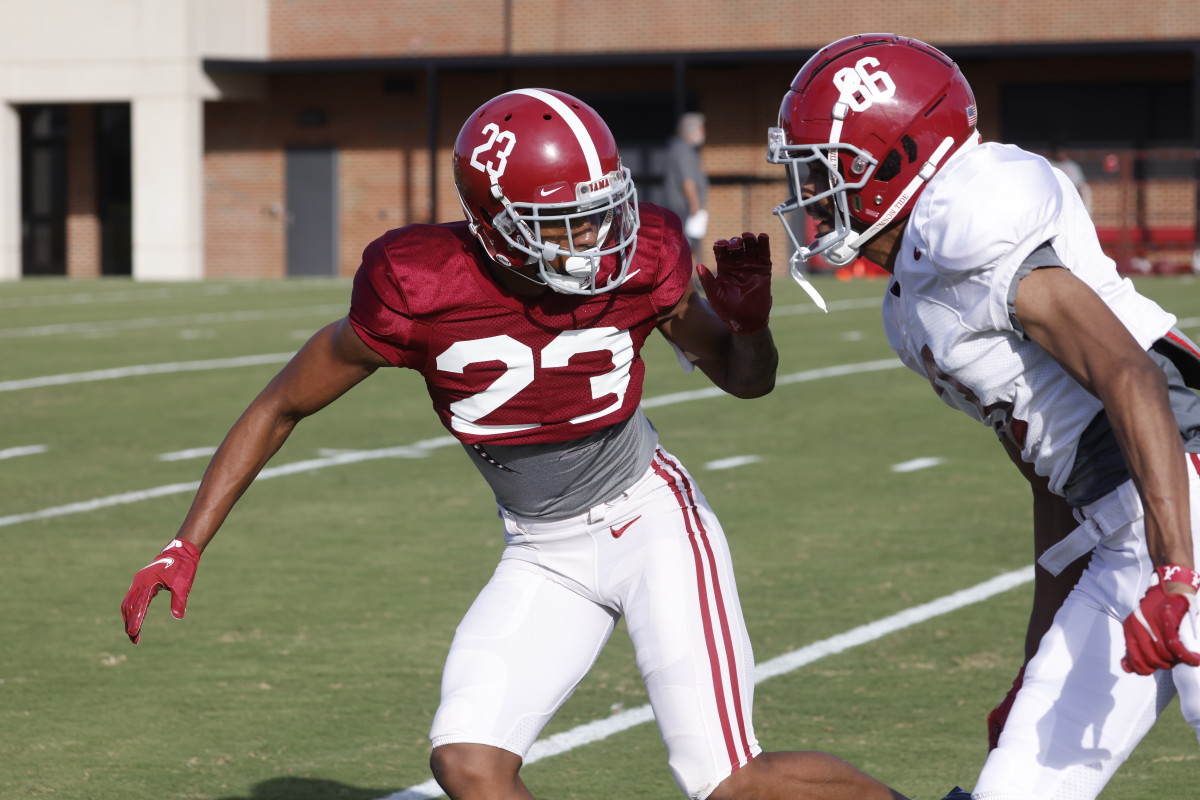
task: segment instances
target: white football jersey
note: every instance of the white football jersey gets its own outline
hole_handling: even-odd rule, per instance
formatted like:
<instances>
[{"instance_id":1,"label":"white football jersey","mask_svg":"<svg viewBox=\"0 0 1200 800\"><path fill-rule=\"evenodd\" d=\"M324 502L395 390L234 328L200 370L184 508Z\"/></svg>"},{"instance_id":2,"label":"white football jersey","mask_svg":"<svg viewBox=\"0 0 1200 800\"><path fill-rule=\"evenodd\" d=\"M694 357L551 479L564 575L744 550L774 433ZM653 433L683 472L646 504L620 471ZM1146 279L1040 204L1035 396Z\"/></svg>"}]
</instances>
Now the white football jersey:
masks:
<instances>
[{"instance_id":1,"label":"white football jersey","mask_svg":"<svg viewBox=\"0 0 1200 800\"><path fill-rule=\"evenodd\" d=\"M1093 224L1069 179L1043 158L1011 145L987 143L967 148L949 161L927 186L910 215L883 308L883 322L890 343L908 367L928 378L942 401L1012 437L1037 473L1049 478L1051 490L1060 494L1071 471L1080 435L1102 407L1099 400L1073 380L1045 351L1022 335L1011 311L1023 263L1043 244L1050 244L1062 265L1093 288L1146 349L1175 325L1175 317L1136 292L1130 280L1119 277L1113 261L1103 254Z\"/></svg>"}]
</instances>

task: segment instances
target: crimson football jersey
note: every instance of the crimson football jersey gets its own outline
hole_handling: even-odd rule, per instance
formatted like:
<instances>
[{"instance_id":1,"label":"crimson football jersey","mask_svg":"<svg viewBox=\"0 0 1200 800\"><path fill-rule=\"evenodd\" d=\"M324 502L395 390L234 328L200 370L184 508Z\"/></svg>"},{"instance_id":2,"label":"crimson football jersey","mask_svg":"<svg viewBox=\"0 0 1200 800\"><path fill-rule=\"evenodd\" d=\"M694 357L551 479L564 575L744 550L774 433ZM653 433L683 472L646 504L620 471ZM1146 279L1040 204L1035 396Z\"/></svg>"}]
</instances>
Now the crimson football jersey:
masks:
<instances>
[{"instance_id":1,"label":"crimson football jersey","mask_svg":"<svg viewBox=\"0 0 1200 800\"><path fill-rule=\"evenodd\" d=\"M508 445L563 441L583 437L628 418L639 405L645 368L639 352L661 313L675 305L686 289L693 268L676 217L643 203L636 252L624 282L617 290L593 296L565 295L548 291L536 298L521 298L504 290L491 278L483 252L464 222L409 226L388 232L367 246L354 283L349 319L362 340L393 364L422 372L436 412L447 429L466 445L484 442Z\"/></svg>"}]
</instances>

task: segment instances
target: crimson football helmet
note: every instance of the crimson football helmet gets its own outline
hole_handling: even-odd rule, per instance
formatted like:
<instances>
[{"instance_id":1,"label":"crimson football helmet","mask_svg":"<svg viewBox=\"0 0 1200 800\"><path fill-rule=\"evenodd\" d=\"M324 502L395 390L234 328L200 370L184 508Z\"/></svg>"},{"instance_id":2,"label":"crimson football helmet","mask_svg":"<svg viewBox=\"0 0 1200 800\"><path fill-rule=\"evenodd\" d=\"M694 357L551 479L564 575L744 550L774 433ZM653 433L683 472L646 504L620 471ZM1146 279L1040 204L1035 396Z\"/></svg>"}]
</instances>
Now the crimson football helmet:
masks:
<instances>
[{"instance_id":1,"label":"crimson football helmet","mask_svg":"<svg viewBox=\"0 0 1200 800\"><path fill-rule=\"evenodd\" d=\"M862 34L841 39L820 50L798 72L781 104L778 127L769 128L768 161L786 165L793 196L775 209L796 249L791 265L793 275L802 280L800 263L817 254L837 267L857 259L860 248L889 224L906 217L926 184L953 153L977 142L975 101L970 86L954 62L939 50L918 40L887 34ZM832 230L803 247L797 240L788 216L829 198ZM813 196L805 197L802 187L812 168Z\"/></svg>"},{"instance_id":2,"label":"crimson football helmet","mask_svg":"<svg viewBox=\"0 0 1200 800\"><path fill-rule=\"evenodd\" d=\"M566 93L545 89L520 89L495 97L476 110L462 127L455 144L453 162L456 187L471 230L491 258L505 267L517 268L537 263L540 279L554 291L571 294L597 294L614 289L624 281L635 250L639 220L635 189L629 170L622 165L613 135L601 117L590 107ZM556 270L552 263L562 257L563 271Z\"/></svg>"}]
</instances>

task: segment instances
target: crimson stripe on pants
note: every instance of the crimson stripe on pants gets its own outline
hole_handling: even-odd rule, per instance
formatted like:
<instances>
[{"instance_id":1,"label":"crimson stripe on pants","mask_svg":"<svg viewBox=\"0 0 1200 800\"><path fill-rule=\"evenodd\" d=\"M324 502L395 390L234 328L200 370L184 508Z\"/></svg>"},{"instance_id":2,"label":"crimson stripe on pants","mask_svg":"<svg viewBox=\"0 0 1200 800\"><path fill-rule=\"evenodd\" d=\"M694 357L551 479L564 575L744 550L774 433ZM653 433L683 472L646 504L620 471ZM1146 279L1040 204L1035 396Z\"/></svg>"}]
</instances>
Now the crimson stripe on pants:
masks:
<instances>
[{"instance_id":1,"label":"crimson stripe on pants","mask_svg":"<svg viewBox=\"0 0 1200 800\"><path fill-rule=\"evenodd\" d=\"M1200 455L1193 453L1188 453L1189 458L1191 461L1194 469L1199 476L1200 474Z\"/></svg>"},{"instance_id":2,"label":"crimson stripe on pants","mask_svg":"<svg viewBox=\"0 0 1200 800\"><path fill-rule=\"evenodd\" d=\"M734 652L734 645L724 602L719 602L717 608L722 628L725 651L731 679L731 687L735 712L737 718L743 757L748 760L750 756L750 747L746 734L746 728L740 691L740 682ZM688 495L689 505L700 532L701 543L706 551L717 598L723 598L715 555L698 511L693 484L687 477L678 463L672 464L679 472ZM737 768L739 762L735 761L733 767Z\"/></svg>"},{"instance_id":3,"label":"crimson stripe on pants","mask_svg":"<svg viewBox=\"0 0 1200 800\"><path fill-rule=\"evenodd\" d=\"M1191 353L1195 358L1200 359L1200 354L1191 343L1191 342L1173 331L1169 331L1165 337L1177 345Z\"/></svg>"},{"instance_id":4,"label":"crimson stripe on pants","mask_svg":"<svg viewBox=\"0 0 1200 800\"><path fill-rule=\"evenodd\" d=\"M748 760L750 756L740 692L740 685L732 638L715 558L705 527L696 507L694 488L680 465L672 461L660 450L653 466L657 474L670 485L680 506L694 555L706 641L717 704L732 770L737 770L743 759ZM704 577L705 561L712 577L714 598L721 630L722 641L730 676L730 687L742 750L740 756L735 745L726 707L727 696L724 687L708 601L708 589ZM667 471L668 466L678 477Z\"/></svg>"}]
</instances>

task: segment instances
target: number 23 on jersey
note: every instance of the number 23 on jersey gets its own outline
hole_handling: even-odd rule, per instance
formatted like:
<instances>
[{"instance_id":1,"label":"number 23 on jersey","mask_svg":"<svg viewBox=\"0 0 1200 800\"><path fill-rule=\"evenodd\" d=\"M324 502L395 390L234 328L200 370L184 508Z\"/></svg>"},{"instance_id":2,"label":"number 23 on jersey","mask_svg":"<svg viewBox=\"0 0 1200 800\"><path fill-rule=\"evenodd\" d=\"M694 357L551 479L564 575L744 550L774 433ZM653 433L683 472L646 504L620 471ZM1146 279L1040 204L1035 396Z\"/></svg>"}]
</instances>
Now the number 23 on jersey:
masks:
<instances>
[{"instance_id":1,"label":"number 23 on jersey","mask_svg":"<svg viewBox=\"0 0 1200 800\"><path fill-rule=\"evenodd\" d=\"M634 359L634 347L629 331L610 327L563 331L539 351L506 334L456 342L444 350L436 359L437 370L462 375L469 365L498 361L504 365L504 371L486 387L449 405L452 430L473 435L493 435L526 431L541 427L541 423L515 421L509 424L483 424L479 420L501 409L520 392L538 381L540 375L547 371L567 367L573 356L586 353L606 352L611 355L612 369L589 377L591 399L598 402L613 397L612 401L599 409L572 417L568 421L573 424L582 424L619 411L624 403ZM547 398L547 402L554 403L556 398Z\"/></svg>"}]
</instances>

